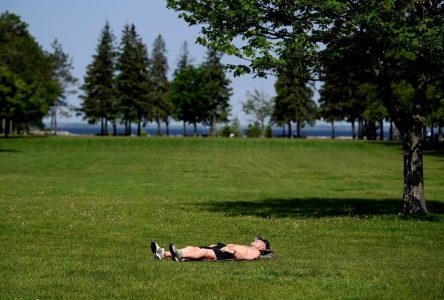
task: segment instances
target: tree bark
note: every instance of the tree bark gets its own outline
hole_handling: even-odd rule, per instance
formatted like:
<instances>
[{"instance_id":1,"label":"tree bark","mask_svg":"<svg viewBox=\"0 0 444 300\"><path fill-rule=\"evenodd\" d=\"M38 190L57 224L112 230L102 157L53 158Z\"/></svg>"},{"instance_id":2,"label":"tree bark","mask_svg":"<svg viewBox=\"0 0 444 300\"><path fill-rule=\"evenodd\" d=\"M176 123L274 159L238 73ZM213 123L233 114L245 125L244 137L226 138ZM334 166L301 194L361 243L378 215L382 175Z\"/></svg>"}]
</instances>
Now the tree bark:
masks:
<instances>
[{"instance_id":1,"label":"tree bark","mask_svg":"<svg viewBox=\"0 0 444 300\"><path fill-rule=\"evenodd\" d=\"M335 139L335 130L334 121L331 121L331 134L332 132L331 137L333 139Z\"/></svg>"},{"instance_id":2,"label":"tree bark","mask_svg":"<svg viewBox=\"0 0 444 300\"><path fill-rule=\"evenodd\" d=\"M301 129L300 120L296 120L296 135L299 139L301 136Z\"/></svg>"},{"instance_id":3,"label":"tree bark","mask_svg":"<svg viewBox=\"0 0 444 300\"><path fill-rule=\"evenodd\" d=\"M355 140L356 138L356 134L355 121L353 121L351 122L352 128L352 139Z\"/></svg>"},{"instance_id":4,"label":"tree bark","mask_svg":"<svg viewBox=\"0 0 444 300\"><path fill-rule=\"evenodd\" d=\"M159 136L161 135L161 122L158 118L156 121L157 125L157 131L156 135Z\"/></svg>"},{"instance_id":5,"label":"tree bark","mask_svg":"<svg viewBox=\"0 0 444 300\"><path fill-rule=\"evenodd\" d=\"M166 131L166 136L169 137L169 121L165 121Z\"/></svg>"},{"instance_id":6,"label":"tree bark","mask_svg":"<svg viewBox=\"0 0 444 300\"><path fill-rule=\"evenodd\" d=\"M183 121L183 137L187 136L186 135L186 123L187 122Z\"/></svg>"},{"instance_id":7,"label":"tree bark","mask_svg":"<svg viewBox=\"0 0 444 300\"><path fill-rule=\"evenodd\" d=\"M380 120L379 122L380 124L379 129L380 133L379 131L379 137L382 142L384 139L384 133L383 120Z\"/></svg>"},{"instance_id":8,"label":"tree bark","mask_svg":"<svg viewBox=\"0 0 444 300\"><path fill-rule=\"evenodd\" d=\"M404 192L403 198L404 202L403 207L403 214L410 215L424 213L428 212L425 201L424 192L423 164L422 153L422 139L421 134L422 128L421 124L417 124L410 130L408 130L402 134L403 140L404 171Z\"/></svg>"},{"instance_id":9,"label":"tree bark","mask_svg":"<svg viewBox=\"0 0 444 300\"><path fill-rule=\"evenodd\" d=\"M292 138L291 123L289 120L288 125L288 138Z\"/></svg>"}]
</instances>

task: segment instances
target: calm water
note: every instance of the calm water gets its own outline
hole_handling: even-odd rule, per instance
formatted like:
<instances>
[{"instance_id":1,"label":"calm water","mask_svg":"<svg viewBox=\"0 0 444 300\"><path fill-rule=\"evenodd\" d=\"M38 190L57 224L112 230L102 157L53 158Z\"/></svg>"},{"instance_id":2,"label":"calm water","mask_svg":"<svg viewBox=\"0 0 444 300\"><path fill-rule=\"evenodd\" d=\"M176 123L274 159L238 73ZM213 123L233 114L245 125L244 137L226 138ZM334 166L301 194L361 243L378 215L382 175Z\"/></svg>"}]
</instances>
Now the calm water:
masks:
<instances>
[{"instance_id":1,"label":"calm water","mask_svg":"<svg viewBox=\"0 0 444 300\"><path fill-rule=\"evenodd\" d=\"M100 132L100 126L96 125L77 123L58 124L58 132L61 134L88 135L98 135ZM328 125L320 125L312 127L307 127L302 130L302 135L309 137L331 137L331 127ZM351 126L345 125L338 125L336 128L335 137L350 138L352 137ZM183 136L183 128L179 125L171 125L168 133L173 136ZM141 129L141 130L151 136L155 136L157 133L157 125L151 125ZM209 133L209 129L204 126L197 126L197 134L200 136L207 136ZM273 134L276 136L282 136L282 128L273 128ZM193 130L193 126L187 126L186 131L186 136L192 136L194 132ZM122 135L124 132L124 127L117 127L117 134ZM384 134L385 138L388 138L388 126L386 126ZM165 127L161 127L161 134L166 136L166 131ZM133 126L132 131L133 135L137 134L137 127ZM108 132L112 134L112 127L108 126ZM245 134L246 128L242 128L242 133ZM49 128L48 124L45 128ZM223 127L219 126L218 129Z\"/></svg>"}]
</instances>

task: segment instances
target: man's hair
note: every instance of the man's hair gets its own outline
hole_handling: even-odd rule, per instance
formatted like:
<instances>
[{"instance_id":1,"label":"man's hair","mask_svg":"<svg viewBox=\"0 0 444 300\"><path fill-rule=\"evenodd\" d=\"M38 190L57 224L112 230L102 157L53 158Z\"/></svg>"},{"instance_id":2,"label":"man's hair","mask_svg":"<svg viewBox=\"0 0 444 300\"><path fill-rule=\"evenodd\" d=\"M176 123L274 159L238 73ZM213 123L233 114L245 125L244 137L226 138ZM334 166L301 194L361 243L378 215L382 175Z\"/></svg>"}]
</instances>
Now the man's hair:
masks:
<instances>
[{"instance_id":1,"label":"man's hair","mask_svg":"<svg viewBox=\"0 0 444 300\"><path fill-rule=\"evenodd\" d=\"M261 240L266 246L266 250L270 249L270 244L268 240L264 239L260 236L256 236L255 240L256 239L257 240Z\"/></svg>"}]
</instances>

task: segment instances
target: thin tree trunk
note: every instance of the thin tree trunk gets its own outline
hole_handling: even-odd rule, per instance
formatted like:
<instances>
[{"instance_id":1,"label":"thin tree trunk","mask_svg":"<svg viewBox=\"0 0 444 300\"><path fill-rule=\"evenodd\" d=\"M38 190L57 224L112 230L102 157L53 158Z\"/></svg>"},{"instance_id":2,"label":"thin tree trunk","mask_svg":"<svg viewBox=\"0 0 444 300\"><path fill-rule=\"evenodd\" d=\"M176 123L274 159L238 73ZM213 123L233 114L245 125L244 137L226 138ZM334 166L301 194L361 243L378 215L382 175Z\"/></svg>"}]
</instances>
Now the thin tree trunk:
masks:
<instances>
[{"instance_id":1,"label":"thin tree trunk","mask_svg":"<svg viewBox=\"0 0 444 300\"><path fill-rule=\"evenodd\" d=\"M186 134L186 123L187 122L183 121L183 135L185 138Z\"/></svg>"},{"instance_id":2,"label":"thin tree trunk","mask_svg":"<svg viewBox=\"0 0 444 300\"><path fill-rule=\"evenodd\" d=\"M169 121L165 121L166 129L166 136L169 137Z\"/></svg>"},{"instance_id":3,"label":"thin tree trunk","mask_svg":"<svg viewBox=\"0 0 444 300\"><path fill-rule=\"evenodd\" d=\"M108 121L107 117L104 117L104 126L105 124L104 131L105 135L108 135Z\"/></svg>"},{"instance_id":4,"label":"thin tree trunk","mask_svg":"<svg viewBox=\"0 0 444 300\"><path fill-rule=\"evenodd\" d=\"M355 121L353 121L355 120L351 121L352 129L352 139L355 140L356 138L356 134Z\"/></svg>"},{"instance_id":5,"label":"thin tree trunk","mask_svg":"<svg viewBox=\"0 0 444 300\"><path fill-rule=\"evenodd\" d=\"M389 136L389 140L392 141L394 136L393 133L394 128L393 127L393 123L394 122L390 121Z\"/></svg>"},{"instance_id":6,"label":"thin tree trunk","mask_svg":"<svg viewBox=\"0 0 444 300\"><path fill-rule=\"evenodd\" d=\"M431 142L434 143L435 141L434 126L432 123L431 128Z\"/></svg>"},{"instance_id":7,"label":"thin tree trunk","mask_svg":"<svg viewBox=\"0 0 444 300\"><path fill-rule=\"evenodd\" d=\"M140 138L141 134L141 123L142 122L138 121L137 130L137 136L139 136Z\"/></svg>"},{"instance_id":8,"label":"thin tree trunk","mask_svg":"<svg viewBox=\"0 0 444 300\"><path fill-rule=\"evenodd\" d=\"M4 136L7 137L8 137L8 136L10 132L10 121L9 119L5 119L5 127Z\"/></svg>"},{"instance_id":9,"label":"thin tree trunk","mask_svg":"<svg viewBox=\"0 0 444 300\"><path fill-rule=\"evenodd\" d=\"M213 138L216 137L216 116L214 113L212 120L212 125L211 123L212 130L212 134L211 134Z\"/></svg>"},{"instance_id":10,"label":"thin tree trunk","mask_svg":"<svg viewBox=\"0 0 444 300\"><path fill-rule=\"evenodd\" d=\"M335 130L334 121L331 121L331 127L332 133L331 138L334 139L335 139Z\"/></svg>"},{"instance_id":11,"label":"thin tree trunk","mask_svg":"<svg viewBox=\"0 0 444 300\"><path fill-rule=\"evenodd\" d=\"M156 135L159 136L161 135L161 127L160 120L158 119L156 120L157 126L157 131Z\"/></svg>"},{"instance_id":12,"label":"thin tree trunk","mask_svg":"<svg viewBox=\"0 0 444 300\"><path fill-rule=\"evenodd\" d=\"M117 128L116 121L115 119L112 123L113 129L113 136L116 136L117 134Z\"/></svg>"},{"instance_id":13,"label":"thin tree trunk","mask_svg":"<svg viewBox=\"0 0 444 300\"><path fill-rule=\"evenodd\" d=\"M296 126L296 137L299 138L301 137L301 129L300 120L296 120L295 124Z\"/></svg>"},{"instance_id":14,"label":"thin tree trunk","mask_svg":"<svg viewBox=\"0 0 444 300\"><path fill-rule=\"evenodd\" d=\"M288 138L292 138L291 123L289 120L288 125Z\"/></svg>"},{"instance_id":15,"label":"thin tree trunk","mask_svg":"<svg viewBox=\"0 0 444 300\"><path fill-rule=\"evenodd\" d=\"M196 122L193 123L194 129L194 137L198 136L197 135L197 126Z\"/></svg>"},{"instance_id":16,"label":"thin tree trunk","mask_svg":"<svg viewBox=\"0 0 444 300\"><path fill-rule=\"evenodd\" d=\"M358 139L363 139L363 128L362 119L358 119Z\"/></svg>"},{"instance_id":17,"label":"thin tree trunk","mask_svg":"<svg viewBox=\"0 0 444 300\"><path fill-rule=\"evenodd\" d=\"M438 142L442 142L443 140L443 128L442 126L438 126Z\"/></svg>"},{"instance_id":18,"label":"thin tree trunk","mask_svg":"<svg viewBox=\"0 0 444 300\"><path fill-rule=\"evenodd\" d=\"M57 109L54 105L51 109L51 128L53 135L57 135L57 124L56 120L57 116Z\"/></svg>"},{"instance_id":19,"label":"thin tree trunk","mask_svg":"<svg viewBox=\"0 0 444 300\"><path fill-rule=\"evenodd\" d=\"M384 139L384 133L383 120L380 120L379 136L381 141L385 140Z\"/></svg>"}]
</instances>

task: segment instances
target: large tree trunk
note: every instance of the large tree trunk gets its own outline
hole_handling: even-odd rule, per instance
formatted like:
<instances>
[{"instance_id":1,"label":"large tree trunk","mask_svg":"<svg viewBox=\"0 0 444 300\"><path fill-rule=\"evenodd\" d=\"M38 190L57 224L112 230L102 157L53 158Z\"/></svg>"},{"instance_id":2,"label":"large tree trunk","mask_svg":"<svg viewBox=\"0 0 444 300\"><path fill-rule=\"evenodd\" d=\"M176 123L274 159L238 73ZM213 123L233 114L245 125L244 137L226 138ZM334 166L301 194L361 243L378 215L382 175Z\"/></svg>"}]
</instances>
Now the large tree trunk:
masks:
<instances>
[{"instance_id":1,"label":"large tree trunk","mask_svg":"<svg viewBox=\"0 0 444 300\"><path fill-rule=\"evenodd\" d=\"M288 125L288 138L292 138L291 123L289 120Z\"/></svg>"},{"instance_id":2,"label":"large tree trunk","mask_svg":"<svg viewBox=\"0 0 444 300\"><path fill-rule=\"evenodd\" d=\"M422 141L421 132L422 128L421 124L416 124L413 128L402 133L403 141L404 171L404 186L403 201L404 199L403 210L404 214L409 215L423 213L428 213L426 206L424 194L423 162L422 153Z\"/></svg>"}]
</instances>

